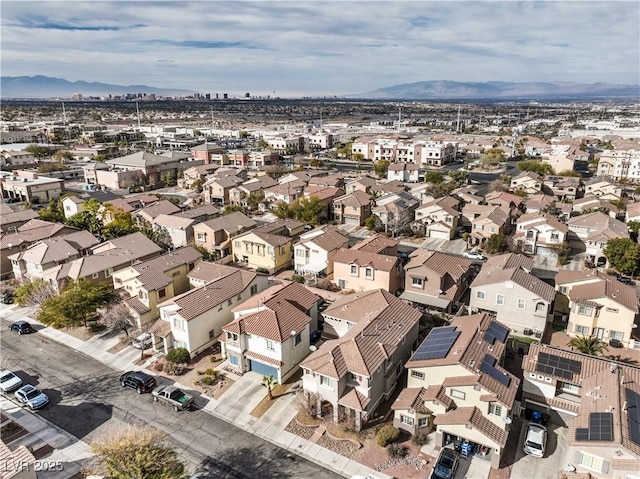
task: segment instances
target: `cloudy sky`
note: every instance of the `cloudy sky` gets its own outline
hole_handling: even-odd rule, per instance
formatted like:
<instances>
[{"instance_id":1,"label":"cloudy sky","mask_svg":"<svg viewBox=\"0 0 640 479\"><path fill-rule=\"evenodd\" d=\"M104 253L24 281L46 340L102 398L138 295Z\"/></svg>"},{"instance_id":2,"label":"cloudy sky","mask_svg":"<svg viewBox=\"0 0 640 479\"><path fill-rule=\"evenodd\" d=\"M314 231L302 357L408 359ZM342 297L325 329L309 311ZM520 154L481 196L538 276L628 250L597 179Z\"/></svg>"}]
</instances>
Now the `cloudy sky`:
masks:
<instances>
[{"instance_id":1,"label":"cloudy sky","mask_svg":"<svg viewBox=\"0 0 640 479\"><path fill-rule=\"evenodd\" d=\"M3 76L41 75L124 85L141 84L165 88L181 88L201 92L262 95L275 93L280 97L360 94L382 87L428 80L480 81L562 81L583 83L602 82L637 85L640 75L640 1L474 1L317 1L313 0L265 1L206 1L192 2L154 1L12 1L2 0L1 72Z\"/></svg>"}]
</instances>

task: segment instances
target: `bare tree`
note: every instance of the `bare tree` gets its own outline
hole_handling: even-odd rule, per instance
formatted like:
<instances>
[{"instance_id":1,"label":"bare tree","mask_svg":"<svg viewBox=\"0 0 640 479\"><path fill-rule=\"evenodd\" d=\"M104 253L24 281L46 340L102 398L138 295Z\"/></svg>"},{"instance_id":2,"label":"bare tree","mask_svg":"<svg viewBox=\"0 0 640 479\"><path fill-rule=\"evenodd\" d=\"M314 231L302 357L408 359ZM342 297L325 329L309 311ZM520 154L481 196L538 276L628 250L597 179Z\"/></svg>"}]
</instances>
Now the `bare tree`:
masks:
<instances>
[{"instance_id":1,"label":"bare tree","mask_svg":"<svg viewBox=\"0 0 640 479\"><path fill-rule=\"evenodd\" d=\"M133 319L130 311L126 304L119 302L121 303L113 303L105 307L101 312L101 316L104 323L109 329L119 329L125 333L128 339L129 335L129 328L133 327Z\"/></svg>"},{"instance_id":2,"label":"bare tree","mask_svg":"<svg viewBox=\"0 0 640 479\"><path fill-rule=\"evenodd\" d=\"M28 281L21 284L15 289L14 296L15 300L20 307L31 308L37 308L46 300L56 295L57 293L49 283L42 279L37 279L33 281Z\"/></svg>"}]
</instances>

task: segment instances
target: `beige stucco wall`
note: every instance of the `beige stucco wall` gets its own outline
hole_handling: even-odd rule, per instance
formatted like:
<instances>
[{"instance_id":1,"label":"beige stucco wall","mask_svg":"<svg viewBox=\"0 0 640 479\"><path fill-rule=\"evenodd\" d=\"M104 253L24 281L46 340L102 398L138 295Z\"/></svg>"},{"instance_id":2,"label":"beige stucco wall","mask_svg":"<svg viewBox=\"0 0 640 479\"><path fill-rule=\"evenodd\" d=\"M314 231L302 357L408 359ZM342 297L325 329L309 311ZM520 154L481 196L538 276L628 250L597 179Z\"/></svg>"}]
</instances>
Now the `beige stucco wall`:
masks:
<instances>
[{"instance_id":1,"label":"beige stucco wall","mask_svg":"<svg viewBox=\"0 0 640 479\"><path fill-rule=\"evenodd\" d=\"M373 279L365 278L365 267L357 267L357 275L352 275L351 272L350 264L346 264L334 262L334 281L337 285L339 280L344 280L345 284L344 289L352 289L357 292L362 291L368 291L381 288L394 293L400 288L400 272L395 269L389 272L378 270L373 270Z\"/></svg>"}]
</instances>

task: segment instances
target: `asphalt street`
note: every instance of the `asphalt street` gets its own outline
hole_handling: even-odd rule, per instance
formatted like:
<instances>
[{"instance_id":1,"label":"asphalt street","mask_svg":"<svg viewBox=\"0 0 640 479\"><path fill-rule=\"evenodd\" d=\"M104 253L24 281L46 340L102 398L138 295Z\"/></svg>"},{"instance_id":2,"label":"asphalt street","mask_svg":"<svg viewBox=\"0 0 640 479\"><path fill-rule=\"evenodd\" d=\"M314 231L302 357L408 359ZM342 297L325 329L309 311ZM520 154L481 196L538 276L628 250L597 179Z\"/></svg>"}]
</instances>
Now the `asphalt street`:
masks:
<instances>
[{"instance_id":1,"label":"asphalt street","mask_svg":"<svg viewBox=\"0 0 640 479\"><path fill-rule=\"evenodd\" d=\"M10 314L5 314L1 323L2 333L0 339L2 367L13 370L26 383L37 385L50 397L50 403L37 413L88 444L108 428L122 424L149 424L164 432L193 476L199 478L243 479L248 478L272 479L281 478L299 478L332 479L341 477L315 464L218 419L200 410L176 412L165 404L153 402L150 394L138 395L134 390L122 388L118 380L120 373L85 355L39 334L19 335L8 331L8 325L11 320ZM206 401L201 397L196 397L196 403ZM163 378L159 378L159 384L163 384Z\"/></svg>"}]
</instances>

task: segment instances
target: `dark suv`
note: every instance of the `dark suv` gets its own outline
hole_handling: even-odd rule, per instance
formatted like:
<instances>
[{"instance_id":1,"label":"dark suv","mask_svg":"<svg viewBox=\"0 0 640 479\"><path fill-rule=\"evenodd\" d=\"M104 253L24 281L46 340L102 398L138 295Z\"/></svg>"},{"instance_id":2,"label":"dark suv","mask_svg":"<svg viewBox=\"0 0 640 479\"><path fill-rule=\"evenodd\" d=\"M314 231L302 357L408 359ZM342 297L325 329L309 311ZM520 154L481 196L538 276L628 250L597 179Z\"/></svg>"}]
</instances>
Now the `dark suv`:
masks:
<instances>
[{"instance_id":1,"label":"dark suv","mask_svg":"<svg viewBox=\"0 0 640 479\"><path fill-rule=\"evenodd\" d=\"M459 453L452 449L447 448L443 448L439 456L432 472L431 479L454 479L459 463Z\"/></svg>"},{"instance_id":2,"label":"dark suv","mask_svg":"<svg viewBox=\"0 0 640 479\"><path fill-rule=\"evenodd\" d=\"M130 371L124 373L120 378L121 387L128 387L136 390L138 394L150 392L156 387L156 379L152 376L140 371Z\"/></svg>"}]
</instances>

